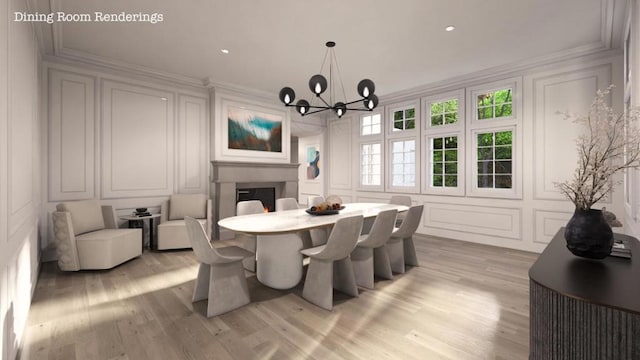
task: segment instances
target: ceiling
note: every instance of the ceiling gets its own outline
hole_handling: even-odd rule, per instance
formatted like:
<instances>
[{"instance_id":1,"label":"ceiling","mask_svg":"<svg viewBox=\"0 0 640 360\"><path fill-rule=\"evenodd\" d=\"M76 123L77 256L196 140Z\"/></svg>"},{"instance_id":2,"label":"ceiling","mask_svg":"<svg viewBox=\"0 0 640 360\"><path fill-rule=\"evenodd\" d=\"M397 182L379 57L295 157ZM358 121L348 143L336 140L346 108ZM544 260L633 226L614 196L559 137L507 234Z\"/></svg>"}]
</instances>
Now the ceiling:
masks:
<instances>
[{"instance_id":1,"label":"ceiling","mask_svg":"<svg viewBox=\"0 0 640 360\"><path fill-rule=\"evenodd\" d=\"M351 0L180 0L41 0L38 6L68 13L138 13L163 13L163 21L156 24L140 23L71 22L54 24L51 41L55 55L83 57L192 78L201 83L205 78L214 83L225 84L275 94L285 85L292 86L299 95L308 96L307 80L320 69L325 52L325 42L331 40L337 43L335 50L348 100L356 97L356 83L364 77L375 81L378 95L384 95L495 67L543 57L573 49L590 49L616 47L614 23L621 23L625 0ZM443 29L449 24L457 28L449 33ZM231 50L227 56L221 52L222 47Z\"/></svg>"}]
</instances>

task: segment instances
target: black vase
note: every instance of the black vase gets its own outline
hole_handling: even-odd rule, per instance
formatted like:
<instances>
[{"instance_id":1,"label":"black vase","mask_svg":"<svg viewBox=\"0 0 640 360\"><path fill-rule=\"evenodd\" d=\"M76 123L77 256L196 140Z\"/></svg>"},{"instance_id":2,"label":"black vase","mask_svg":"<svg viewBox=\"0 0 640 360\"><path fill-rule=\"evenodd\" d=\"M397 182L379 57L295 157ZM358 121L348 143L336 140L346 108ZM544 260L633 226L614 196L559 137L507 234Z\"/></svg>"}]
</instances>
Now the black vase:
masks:
<instances>
[{"instance_id":1,"label":"black vase","mask_svg":"<svg viewBox=\"0 0 640 360\"><path fill-rule=\"evenodd\" d=\"M575 255L582 257L593 259L602 259L608 256L611 252L613 244L613 233L610 226L606 221L601 210L592 209L584 210L576 208L574 214L567 224L565 232L565 237L568 249Z\"/></svg>"}]
</instances>

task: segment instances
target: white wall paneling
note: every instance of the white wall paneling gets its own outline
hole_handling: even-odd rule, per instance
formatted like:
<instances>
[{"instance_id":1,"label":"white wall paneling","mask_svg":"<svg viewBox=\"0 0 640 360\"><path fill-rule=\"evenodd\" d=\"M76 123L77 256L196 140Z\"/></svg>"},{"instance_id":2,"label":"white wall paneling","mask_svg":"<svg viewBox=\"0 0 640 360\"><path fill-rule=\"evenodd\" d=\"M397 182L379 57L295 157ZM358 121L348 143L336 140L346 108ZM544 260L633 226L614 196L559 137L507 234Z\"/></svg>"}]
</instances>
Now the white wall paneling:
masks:
<instances>
[{"instance_id":1,"label":"white wall paneling","mask_svg":"<svg viewBox=\"0 0 640 360\"><path fill-rule=\"evenodd\" d=\"M329 189L351 189L353 185L352 180L352 170L353 163L351 147L352 141L352 122L355 121L353 117L346 117L329 122L328 126L329 138L328 140L329 144L328 148L329 158Z\"/></svg>"},{"instance_id":2,"label":"white wall paneling","mask_svg":"<svg viewBox=\"0 0 640 360\"><path fill-rule=\"evenodd\" d=\"M14 22L9 14L28 11L26 2L18 0L0 2L0 55L0 99L0 356L4 359L15 359L20 344L38 273L39 254L38 243L38 225L41 206L42 152L40 106L40 56L32 24L25 22Z\"/></svg>"},{"instance_id":3,"label":"white wall paneling","mask_svg":"<svg viewBox=\"0 0 640 360\"><path fill-rule=\"evenodd\" d=\"M89 199L94 198L94 167L95 161L94 154L94 126L95 122L94 99L95 78L63 71L53 70L49 74L48 94L49 98L49 119L48 164L49 174L48 189L49 201L57 201Z\"/></svg>"},{"instance_id":4,"label":"white wall paneling","mask_svg":"<svg viewBox=\"0 0 640 360\"><path fill-rule=\"evenodd\" d=\"M458 231L475 234L487 235L504 238L517 240L521 240L521 210L517 208L502 208L483 206L473 206L431 202L425 202L423 226L448 230L454 229Z\"/></svg>"},{"instance_id":5,"label":"white wall paneling","mask_svg":"<svg viewBox=\"0 0 640 360\"><path fill-rule=\"evenodd\" d=\"M102 198L135 197L169 195L174 192L174 136L175 116L173 108L174 94L167 91L103 79L102 86Z\"/></svg>"},{"instance_id":6,"label":"white wall paneling","mask_svg":"<svg viewBox=\"0 0 640 360\"><path fill-rule=\"evenodd\" d=\"M534 208L534 233L533 242L547 245L557 232L559 228L564 227L572 216L573 212L554 211L538 210Z\"/></svg>"},{"instance_id":7,"label":"white wall paneling","mask_svg":"<svg viewBox=\"0 0 640 360\"><path fill-rule=\"evenodd\" d=\"M183 193L206 193L208 186L207 182L208 178L207 173L208 169L207 142L208 132L207 99L184 95L179 95L178 108L179 106L178 127L178 192Z\"/></svg>"},{"instance_id":8,"label":"white wall paneling","mask_svg":"<svg viewBox=\"0 0 640 360\"><path fill-rule=\"evenodd\" d=\"M534 125L534 157L535 171L534 195L536 199L566 200L553 183L571 179L577 162L576 145L574 139L581 135L582 127L570 120L566 120L557 111L569 111L570 113L585 114L593 100L596 90L605 88L611 83L611 65L603 65L576 71L549 75L532 79L533 83L534 96L532 105Z\"/></svg>"}]
</instances>

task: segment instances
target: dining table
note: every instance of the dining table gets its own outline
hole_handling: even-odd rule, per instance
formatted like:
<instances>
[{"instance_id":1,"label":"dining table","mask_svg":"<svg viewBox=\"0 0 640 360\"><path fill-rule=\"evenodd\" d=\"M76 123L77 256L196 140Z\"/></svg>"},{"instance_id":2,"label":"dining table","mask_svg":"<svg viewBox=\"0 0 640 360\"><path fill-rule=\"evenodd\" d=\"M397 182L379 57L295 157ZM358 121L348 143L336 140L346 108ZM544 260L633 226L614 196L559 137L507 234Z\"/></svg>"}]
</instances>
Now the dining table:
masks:
<instances>
[{"instance_id":1,"label":"dining table","mask_svg":"<svg viewBox=\"0 0 640 360\"><path fill-rule=\"evenodd\" d=\"M256 278L264 285L277 289L289 289L294 287L302 280L303 270L303 257L300 250L311 246L309 230L319 228L330 228L340 219L352 216L362 215L365 221L371 223L379 212L395 209L399 212L404 212L408 210L408 206L384 203L346 203L338 211L312 212L307 209L298 209L230 217L219 220L217 225L236 232L257 235L256 250Z\"/></svg>"}]
</instances>

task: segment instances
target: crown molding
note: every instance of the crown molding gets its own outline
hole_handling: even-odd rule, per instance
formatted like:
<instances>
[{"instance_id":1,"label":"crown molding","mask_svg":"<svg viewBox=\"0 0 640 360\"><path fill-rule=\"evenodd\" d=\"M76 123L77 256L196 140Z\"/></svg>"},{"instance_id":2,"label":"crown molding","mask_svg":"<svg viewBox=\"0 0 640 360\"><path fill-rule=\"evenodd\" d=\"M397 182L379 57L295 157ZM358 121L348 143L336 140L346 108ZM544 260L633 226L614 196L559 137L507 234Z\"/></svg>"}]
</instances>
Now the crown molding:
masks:
<instances>
[{"instance_id":1,"label":"crown molding","mask_svg":"<svg viewBox=\"0 0 640 360\"><path fill-rule=\"evenodd\" d=\"M190 77L167 72L143 66L136 65L121 61L107 58L76 50L61 48L54 57L73 62L96 66L124 73L132 74L170 82L202 89L204 87L201 80Z\"/></svg>"},{"instance_id":2,"label":"crown molding","mask_svg":"<svg viewBox=\"0 0 640 360\"><path fill-rule=\"evenodd\" d=\"M240 95L247 95L264 100L271 103L275 103L276 98L278 100L277 93L268 92L268 91L259 90L239 85L231 83L215 81L209 76L201 80L201 85L208 89L211 91L221 90L227 92L231 92L236 93Z\"/></svg>"},{"instance_id":3,"label":"crown molding","mask_svg":"<svg viewBox=\"0 0 640 360\"><path fill-rule=\"evenodd\" d=\"M380 104L387 104L411 97L421 96L453 89L500 78L511 77L521 75L533 69L579 59L595 60L601 58L616 56L621 54L621 49L614 49L606 48L600 41L559 52L517 62L497 66L431 83L393 93L380 96Z\"/></svg>"}]
</instances>

